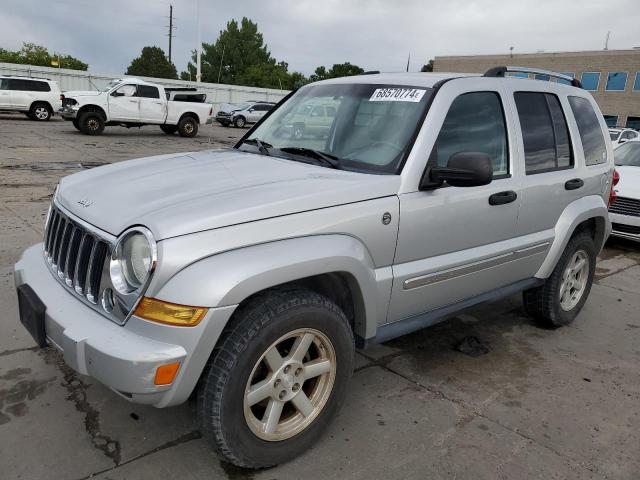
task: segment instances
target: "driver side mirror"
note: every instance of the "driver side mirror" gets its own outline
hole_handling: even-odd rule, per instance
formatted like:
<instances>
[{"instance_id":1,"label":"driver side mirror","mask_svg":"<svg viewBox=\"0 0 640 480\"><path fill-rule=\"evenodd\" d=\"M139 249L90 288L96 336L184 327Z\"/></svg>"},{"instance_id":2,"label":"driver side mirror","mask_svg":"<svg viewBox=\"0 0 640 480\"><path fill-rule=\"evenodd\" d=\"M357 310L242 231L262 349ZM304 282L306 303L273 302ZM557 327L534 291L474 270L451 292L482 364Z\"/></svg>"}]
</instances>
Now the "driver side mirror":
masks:
<instances>
[{"instance_id":1,"label":"driver side mirror","mask_svg":"<svg viewBox=\"0 0 640 480\"><path fill-rule=\"evenodd\" d=\"M620 138L618 142L620 144L624 143L628 140L625 138Z\"/></svg>"},{"instance_id":2,"label":"driver side mirror","mask_svg":"<svg viewBox=\"0 0 640 480\"><path fill-rule=\"evenodd\" d=\"M451 156L448 161L446 167L428 167L420 183L420 189L430 189L439 187L446 181L449 185L457 187L465 187L480 186L490 184L493 178L493 164L491 158L487 154L479 152L460 152Z\"/></svg>"}]
</instances>

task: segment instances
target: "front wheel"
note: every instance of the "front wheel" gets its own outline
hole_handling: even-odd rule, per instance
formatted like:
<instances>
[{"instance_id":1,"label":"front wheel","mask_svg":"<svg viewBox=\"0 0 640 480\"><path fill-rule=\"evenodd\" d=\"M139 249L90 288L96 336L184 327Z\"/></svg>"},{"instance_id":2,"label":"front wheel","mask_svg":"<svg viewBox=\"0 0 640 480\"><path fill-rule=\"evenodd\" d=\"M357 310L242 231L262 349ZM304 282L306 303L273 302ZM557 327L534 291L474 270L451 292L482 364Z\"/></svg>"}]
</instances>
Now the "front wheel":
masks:
<instances>
[{"instance_id":1,"label":"front wheel","mask_svg":"<svg viewBox=\"0 0 640 480\"><path fill-rule=\"evenodd\" d=\"M550 277L539 287L525 291L523 295L525 310L531 315L542 325L546 327L555 328L569 324L574 320L584 305L590 292L592 286L597 255L593 239L588 232L581 232L570 240Z\"/></svg>"},{"instance_id":2,"label":"front wheel","mask_svg":"<svg viewBox=\"0 0 640 480\"><path fill-rule=\"evenodd\" d=\"M79 128L82 133L89 135L96 135L101 134L105 127L105 121L102 115L98 112L84 112L79 116L78 123Z\"/></svg>"},{"instance_id":3,"label":"front wheel","mask_svg":"<svg viewBox=\"0 0 640 480\"><path fill-rule=\"evenodd\" d=\"M234 125L239 128L243 128L246 124L246 119L242 116L237 116L234 121Z\"/></svg>"},{"instance_id":4,"label":"front wheel","mask_svg":"<svg viewBox=\"0 0 640 480\"><path fill-rule=\"evenodd\" d=\"M354 339L348 320L338 306L327 298L309 290L275 290L259 295L238 311L221 340L214 350L201 380L198 398L198 412L203 434L209 440L220 457L238 466L253 468L269 467L295 458L313 444L343 403L354 360Z\"/></svg>"},{"instance_id":5,"label":"front wheel","mask_svg":"<svg viewBox=\"0 0 640 480\"><path fill-rule=\"evenodd\" d=\"M72 123L74 127L75 128L79 131L81 131L80 124L79 125L79 120L77 118L72 120Z\"/></svg>"},{"instance_id":6,"label":"front wheel","mask_svg":"<svg viewBox=\"0 0 640 480\"><path fill-rule=\"evenodd\" d=\"M186 116L181 118L178 124L177 129L180 136L184 137L191 138L196 136L198 131L198 124L195 118L190 116Z\"/></svg>"}]
</instances>

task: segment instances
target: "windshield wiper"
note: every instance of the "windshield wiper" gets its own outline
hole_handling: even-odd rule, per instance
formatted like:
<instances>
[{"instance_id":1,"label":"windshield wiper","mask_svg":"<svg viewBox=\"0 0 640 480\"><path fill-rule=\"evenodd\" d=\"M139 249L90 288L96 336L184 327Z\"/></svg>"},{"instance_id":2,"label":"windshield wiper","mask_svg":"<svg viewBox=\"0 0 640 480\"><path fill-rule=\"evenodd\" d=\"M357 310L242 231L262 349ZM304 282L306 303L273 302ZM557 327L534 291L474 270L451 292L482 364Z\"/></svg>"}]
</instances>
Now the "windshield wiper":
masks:
<instances>
[{"instance_id":1,"label":"windshield wiper","mask_svg":"<svg viewBox=\"0 0 640 480\"><path fill-rule=\"evenodd\" d=\"M339 169L340 165L339 158L321 151L303 147L283 147L278 150L288 153L291 153L304 156L310 158L318 160L326 166L335 169Z\"/></svg>"},{"instance_id":2,"label":"windshield wiper","mask_svg":"<svg viewBox=\"0 0 640 480\"><path fill-rule=\"evenodd\" d=\"M242 143L254 143L257 147L260 153L267 156L271 156L270 151L269 153L269 148L272 148L272 145L266 142L264 142L256 138L246 140Z\"/></svg>"}]
</instances>

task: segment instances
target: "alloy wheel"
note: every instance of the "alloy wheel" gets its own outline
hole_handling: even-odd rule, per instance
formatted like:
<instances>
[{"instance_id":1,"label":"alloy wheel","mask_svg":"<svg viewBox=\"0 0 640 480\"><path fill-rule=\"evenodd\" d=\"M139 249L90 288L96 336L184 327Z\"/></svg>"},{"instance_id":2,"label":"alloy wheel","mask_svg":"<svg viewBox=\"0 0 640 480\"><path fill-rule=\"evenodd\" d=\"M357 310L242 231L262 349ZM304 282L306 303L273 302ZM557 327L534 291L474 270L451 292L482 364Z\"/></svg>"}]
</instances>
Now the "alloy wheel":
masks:
<instances>
[{"instance_id":1,"label":"alloy wheel","mask_svg":"<svg viewBox=\"0 0 640 480\"><path fill-rule=\"evenodd\" d=\"M590 267L588 254L583 250L577 250L571 258L566 267L562 277L562 281L560 287L560 306L565 311L570 311L579 303L587 287Z\"/></svg>"},{"instance_id":2,"label":"alloy wheel","mask_svg":"<svg viewBox=\"0 0 640 480\"><path fill-rule=\"evenodd\" d=\"M331 394L336 375L336 354L333 346L327 337L318 330L307 328L293 331L281 337L265 351L254 367L247 383L244 396L244 411L245 419L251 431L260 438L267 441L281 441L292 437L304 430L315 420L326 404Z\"/></svg>"}]
</instances>

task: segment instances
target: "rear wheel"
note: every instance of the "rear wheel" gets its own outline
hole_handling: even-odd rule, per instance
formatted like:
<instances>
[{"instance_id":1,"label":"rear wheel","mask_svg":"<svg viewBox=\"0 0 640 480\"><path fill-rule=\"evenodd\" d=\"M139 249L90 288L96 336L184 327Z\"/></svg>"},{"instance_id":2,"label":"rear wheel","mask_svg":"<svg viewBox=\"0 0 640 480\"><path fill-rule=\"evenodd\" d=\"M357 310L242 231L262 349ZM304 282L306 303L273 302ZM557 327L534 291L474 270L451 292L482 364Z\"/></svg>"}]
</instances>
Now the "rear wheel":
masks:
<instances>
[{"instance_id":1,"label":"rear wheel","mask_svg":"<svg viewBox=\"0 0 640 480\"><path fill-rule=\"evenodd\" d=\"M100 113L96 112L84 112L79 116L78 123L80 131L85 134L90 135L96 135L101 134L105 127L105 122L103 117Z\"/></svg>"},{"instance_id":2,"label":"rear wheel","mask_svg":"<svg viewBox=\"0 0 640 480\"><path fill-rule=\"evenodd\" d=\"M40 102L41 103L34 103L31 107L29 111L29 117L37 121L47 121L52 117L52 113L48 105Z\"/></svg>"},{"instance_id":3,"label":"rear wheel","mask_svg":"<svg viewBox=\"0 0 640 480\"><path fill-rule=\"evenodd\" d=\"M306 290L272 290L256 297L238 311L229 330L216 347L202 376L198 399L198 411L203 433L224 460L243 467L258 468L272 466L293 459L313 444L343 403L348 382L353 369L354 346L353 335L347 319L337 305L322 295Z\"/></svg>"},{"instance_id":4,"label":"rear wheel","mask_svg":"<svg viewBox=\"0 0 640 480\"><path fill-rule=\"evenodd\" d=\"M160 129L166 134L171 135L178 131L178 126L172 125L160 125Z\"/></svg>"},{"instance_id":5,"label":"rear wheel","mask_svg":"<svg viewBox=\"0 0 640 480\"><path fill-rule=\"evenodd\" d=\"M179 122L177 128L178 133L183 137L191 138L196 136L198 131L198 124L195 118L191 116L186 116L181 118Z\"/></svg>"},{"instance_id":6,"label":"rear wheel","mask_svg":"<svg viewBox=\"0 0 640 480\"><path fill-rule=\"evenodd\" d=\"M574 320L584 305L590 292L595 271L596 251L593 239L587 232L581 232L571 239L550 277L539 287L525 291L523 295L525 310L537 320L543 326L555 328L569 324Z\"/></svg>"}]
</instances>

